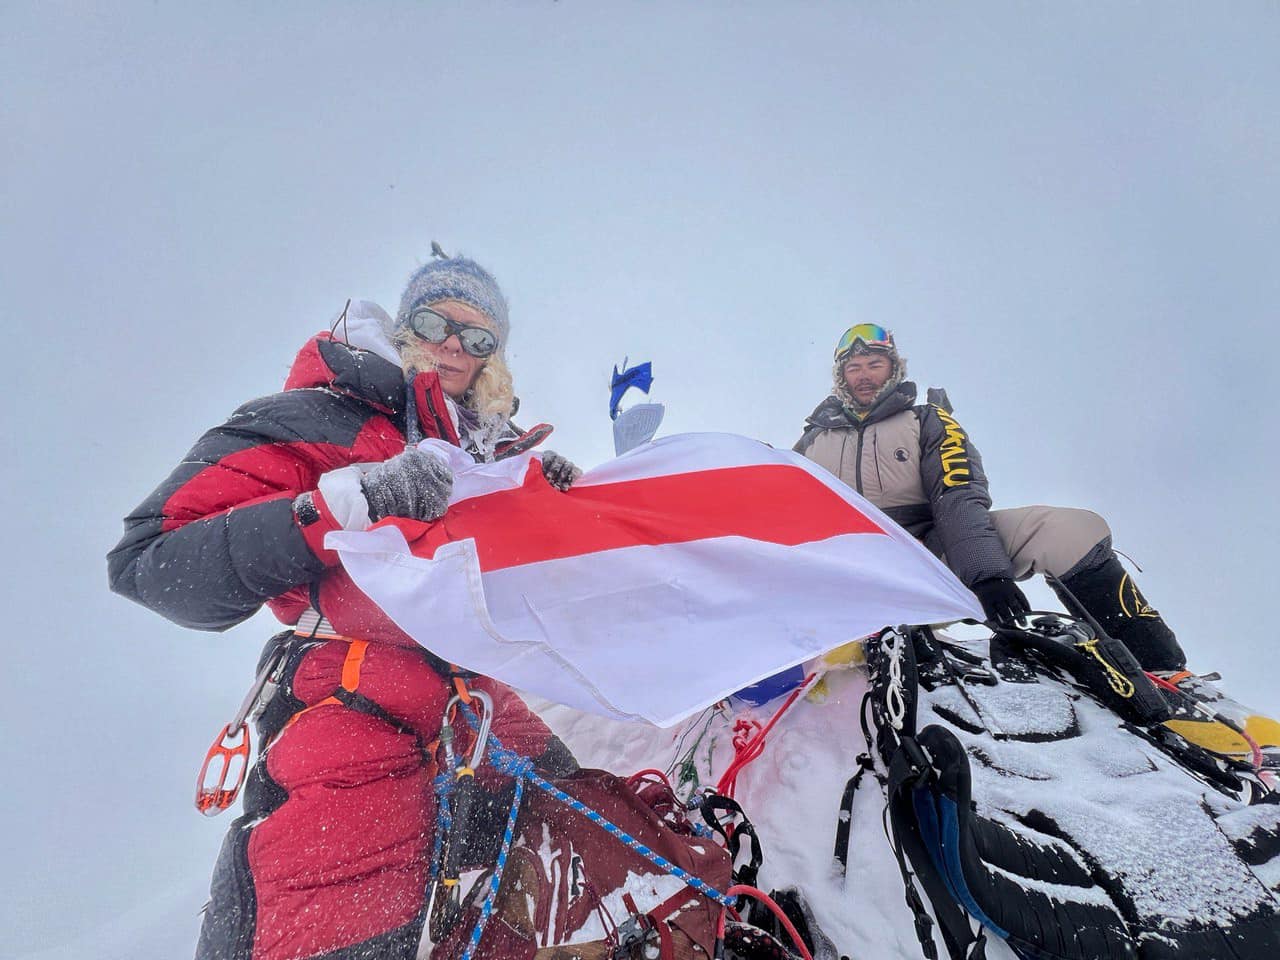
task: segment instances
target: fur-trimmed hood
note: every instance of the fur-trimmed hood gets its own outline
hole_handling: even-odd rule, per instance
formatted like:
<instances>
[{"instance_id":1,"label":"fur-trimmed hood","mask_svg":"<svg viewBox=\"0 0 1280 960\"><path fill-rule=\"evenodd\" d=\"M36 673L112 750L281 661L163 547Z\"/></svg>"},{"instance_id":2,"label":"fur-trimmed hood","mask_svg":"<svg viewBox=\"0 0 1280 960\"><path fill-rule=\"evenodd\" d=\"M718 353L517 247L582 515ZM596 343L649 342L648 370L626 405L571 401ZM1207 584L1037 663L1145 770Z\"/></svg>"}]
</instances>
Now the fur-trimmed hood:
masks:
<instances>
[{"instance_id":1,"label":"fur-trimmed hood","mask_svg":"<svg viewBox=\"0 0 1280 960\"><path fill-rule=\"evenodd\" d=\"M832 364L832 395L854 418L864 418L885 398L892 394L905 379L907 368L907 359L898 352L876 348L859 350L855 347L853 351L845 353ZM858 402L849 391L844 375L843 366L849 359L850 354L880 354L889 358L894 366L891 375L871 403L865 405Z\"/></svg>"}]
</instances>

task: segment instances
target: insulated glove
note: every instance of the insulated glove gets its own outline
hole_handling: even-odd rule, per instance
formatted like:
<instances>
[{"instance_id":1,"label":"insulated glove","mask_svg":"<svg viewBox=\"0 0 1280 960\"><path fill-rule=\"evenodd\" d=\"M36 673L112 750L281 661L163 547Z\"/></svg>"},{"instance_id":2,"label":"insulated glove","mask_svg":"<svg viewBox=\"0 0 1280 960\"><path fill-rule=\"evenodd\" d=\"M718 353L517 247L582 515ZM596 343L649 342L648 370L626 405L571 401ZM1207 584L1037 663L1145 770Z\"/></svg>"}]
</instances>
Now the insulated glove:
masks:
<instances>
[{"instance_id":1,"label":"insulated glove","mask_svg":"<svg viewBox=\"0 0 1280 960\"><path fill-rule=\"evenodd\" d=\"M574 482L582 475L582 471L568 459L550 450L542 454L541 460L543 474L550 485L563 492L568 490Z\"/></svg>"},{"instance_id":2,"label":"insulated glove","mask_svg":"<svg viewBox=\"0 0 1280 960\"><path fill-rule=\"evenodd\" d=\"M1005 577L997 577L981 581L972 585L970 589L978 598L988 619L1002 626L1014 626L1016 621L1030 613L1030 606L1023 592L1012 579Z\"/></svg>"},{"instance_id":3,"label":"insulated glove","mask_svg":"<svg viewBox=\"0 0 1280 960\"><path fill-rule=\"evenodd\" d=\"M410 448L365 472L360 482L367 503L370 520L376 522L388 516L403 517L427 521L438 519L446 512L453 484L453 476L449 467L438 457L415 448Z\"/></svg>"}]
</instances>

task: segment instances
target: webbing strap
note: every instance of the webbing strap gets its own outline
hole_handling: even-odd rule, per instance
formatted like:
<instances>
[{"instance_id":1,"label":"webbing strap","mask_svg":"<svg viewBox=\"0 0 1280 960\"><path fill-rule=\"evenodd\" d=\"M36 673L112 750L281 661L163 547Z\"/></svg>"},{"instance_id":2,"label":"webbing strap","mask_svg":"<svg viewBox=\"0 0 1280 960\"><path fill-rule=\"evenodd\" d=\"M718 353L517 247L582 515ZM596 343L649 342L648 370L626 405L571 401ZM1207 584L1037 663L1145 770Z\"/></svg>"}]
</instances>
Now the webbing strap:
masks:
<instances>
[{"instance_id":1,"label":"webbing strap","mask_svg":"<svg viewBox=\"0 0 1280 960\"><path fill-rule=\"evenodd\" d=\"M456 692L463 704L470 705L472 701L471 694L466 685L464 676L457 672L458 669L456 665L450 663L449 667L452 672L452 680Z\"/></svg>"},{"instance_id":2,"label":"webbing strap","mask_svg":"<svg viewBox=\"0 0 1280 960\"><path fill-rule=\"evenodd\" d=\"M876 770L869 754L864 752L857 757L858 768L846 783L841 797L835 838L834 855L839 863L842 878L846 876L851 837L852 817L854 799L866 773L870 770L884 788L886 779Z\"/></svg>"},{"instance_id":3,"label":"webbing strap","mask_svg":"<svg viewBox=\"0 0 1280 960\"><path fill-rule=\"evenodd\" d=\"M304 708L296 712L289 718L281 732L287 729L293 725L304 715L318 708L330 705L342 705L340 700L335 696L332 695L320 701Z\"/></svg>"},{"instance_id":4,"label":"webbing strap","mask_svg":"<svg viewBox=\"0 0 1280 960\"><path fill-rule=\"evenodd\" d=\"M374 717L388 724L402 734L413 736L419 745L419 749L423 750L421 738L417 731L409 725L399 720L374 701L358 692L340 689L326 702L335 702L361 713Z\"/></svg>"},{"instance_id":5,"label":"webbing strap","mask_svg":"<svg viewBox=\"0 0 1280 960\"><path fill-rule=\"evenodd\" d=\"M341 698L343 693L354 694L359 683L361 668L369 642L336 636L328 639L340 640L350 644L343 664L339 690L322 700L304 708L293 714L284 725L286 730L305 714L320 707L331 705L351 705ZM362 696L361 700L373 703Z\"/></svg>"},{"instance_id":6,"label":"webbing strap","mask_svg":"<svg viewBox=\"0 0 1280 960\"><path fill-rule=\"evenodd\" d=\"M310 639L344 639L327 619L320 614L314 607L310 607L302 613L294 627L294 631L297 635Z\"/></svg>"},{"instance_id":7,"label":"webbing strap","mask_svg":"<svg viewBox=\"0 0 1280 960\"><path fill-rule=\"evenodd\" d=\"M369 643L367 640L351 640L349 648L343 665L341 677L341 689L354 693L359 686L361 669Z\"/></svg>"}]
</instances>

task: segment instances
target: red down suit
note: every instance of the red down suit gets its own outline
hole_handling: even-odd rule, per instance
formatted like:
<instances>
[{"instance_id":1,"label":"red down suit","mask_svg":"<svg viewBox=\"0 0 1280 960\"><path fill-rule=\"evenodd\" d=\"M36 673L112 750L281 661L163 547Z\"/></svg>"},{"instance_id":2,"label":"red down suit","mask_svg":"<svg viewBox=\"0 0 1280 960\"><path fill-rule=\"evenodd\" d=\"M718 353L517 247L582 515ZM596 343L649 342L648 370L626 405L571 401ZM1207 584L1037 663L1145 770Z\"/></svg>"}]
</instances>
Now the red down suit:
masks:
<instances>
[{"instance_id":1,"label":"red down suit","mask_svg":"<svg viewBox=\"0 0 1280 960\"><path fill-rule=\"evenodd\" d=\"M111 588L186 627L226 630L268 604L282 622L294 626L310 607L325 618L324 631L287 631L272 639L268 652L289 644L281 683L258 721L262 750L246 784L243 815L232 824L217 863L197 951L198 960L365 960L410 960L416 953L422 925L435 818L433 744L452 688L445 665L393 625L353 584L322 540L337 524L315 492L322 474L351 464L383 461L405 449L405 380L399 367L373 352L358 350L323 333L300 350L283 391L245 404L222 425L205 433L164 482L125 519L126 535L108 557ZM545 726L507 687L478 679L472 685L491 694L495 703L494 731L506 745L561 774L572 759ZM415 379L416 408L423 434L459 442L434 374Z\"/></svg>"}]
</instances>

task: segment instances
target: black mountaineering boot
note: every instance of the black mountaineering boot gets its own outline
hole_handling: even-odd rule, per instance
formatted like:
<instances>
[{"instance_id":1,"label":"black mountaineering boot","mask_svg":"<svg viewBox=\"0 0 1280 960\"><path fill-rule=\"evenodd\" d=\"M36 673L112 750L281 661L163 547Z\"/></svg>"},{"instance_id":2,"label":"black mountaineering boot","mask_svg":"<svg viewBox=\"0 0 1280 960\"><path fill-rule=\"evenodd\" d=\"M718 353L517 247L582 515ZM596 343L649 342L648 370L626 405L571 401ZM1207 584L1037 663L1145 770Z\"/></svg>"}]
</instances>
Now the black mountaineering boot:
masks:
<instances>
[{"instance_id":1,"label":"black mountaineering boot","mask_svg":"<svg viewBox=\"0 0 1280 960\"><path fill-rule=\"evenodd\" d=\"M1131 577L1113 553L1101 564L1081 571L1061 580L1062 584L1099 623L1105 632L1126 645L1145 670L1179 670L1185 668L1186 658L1174 634L1155 609L1148 604ZM1073 608L1069 598L1059 595L1069 609Z\"/></svg>"}]
</instances>

